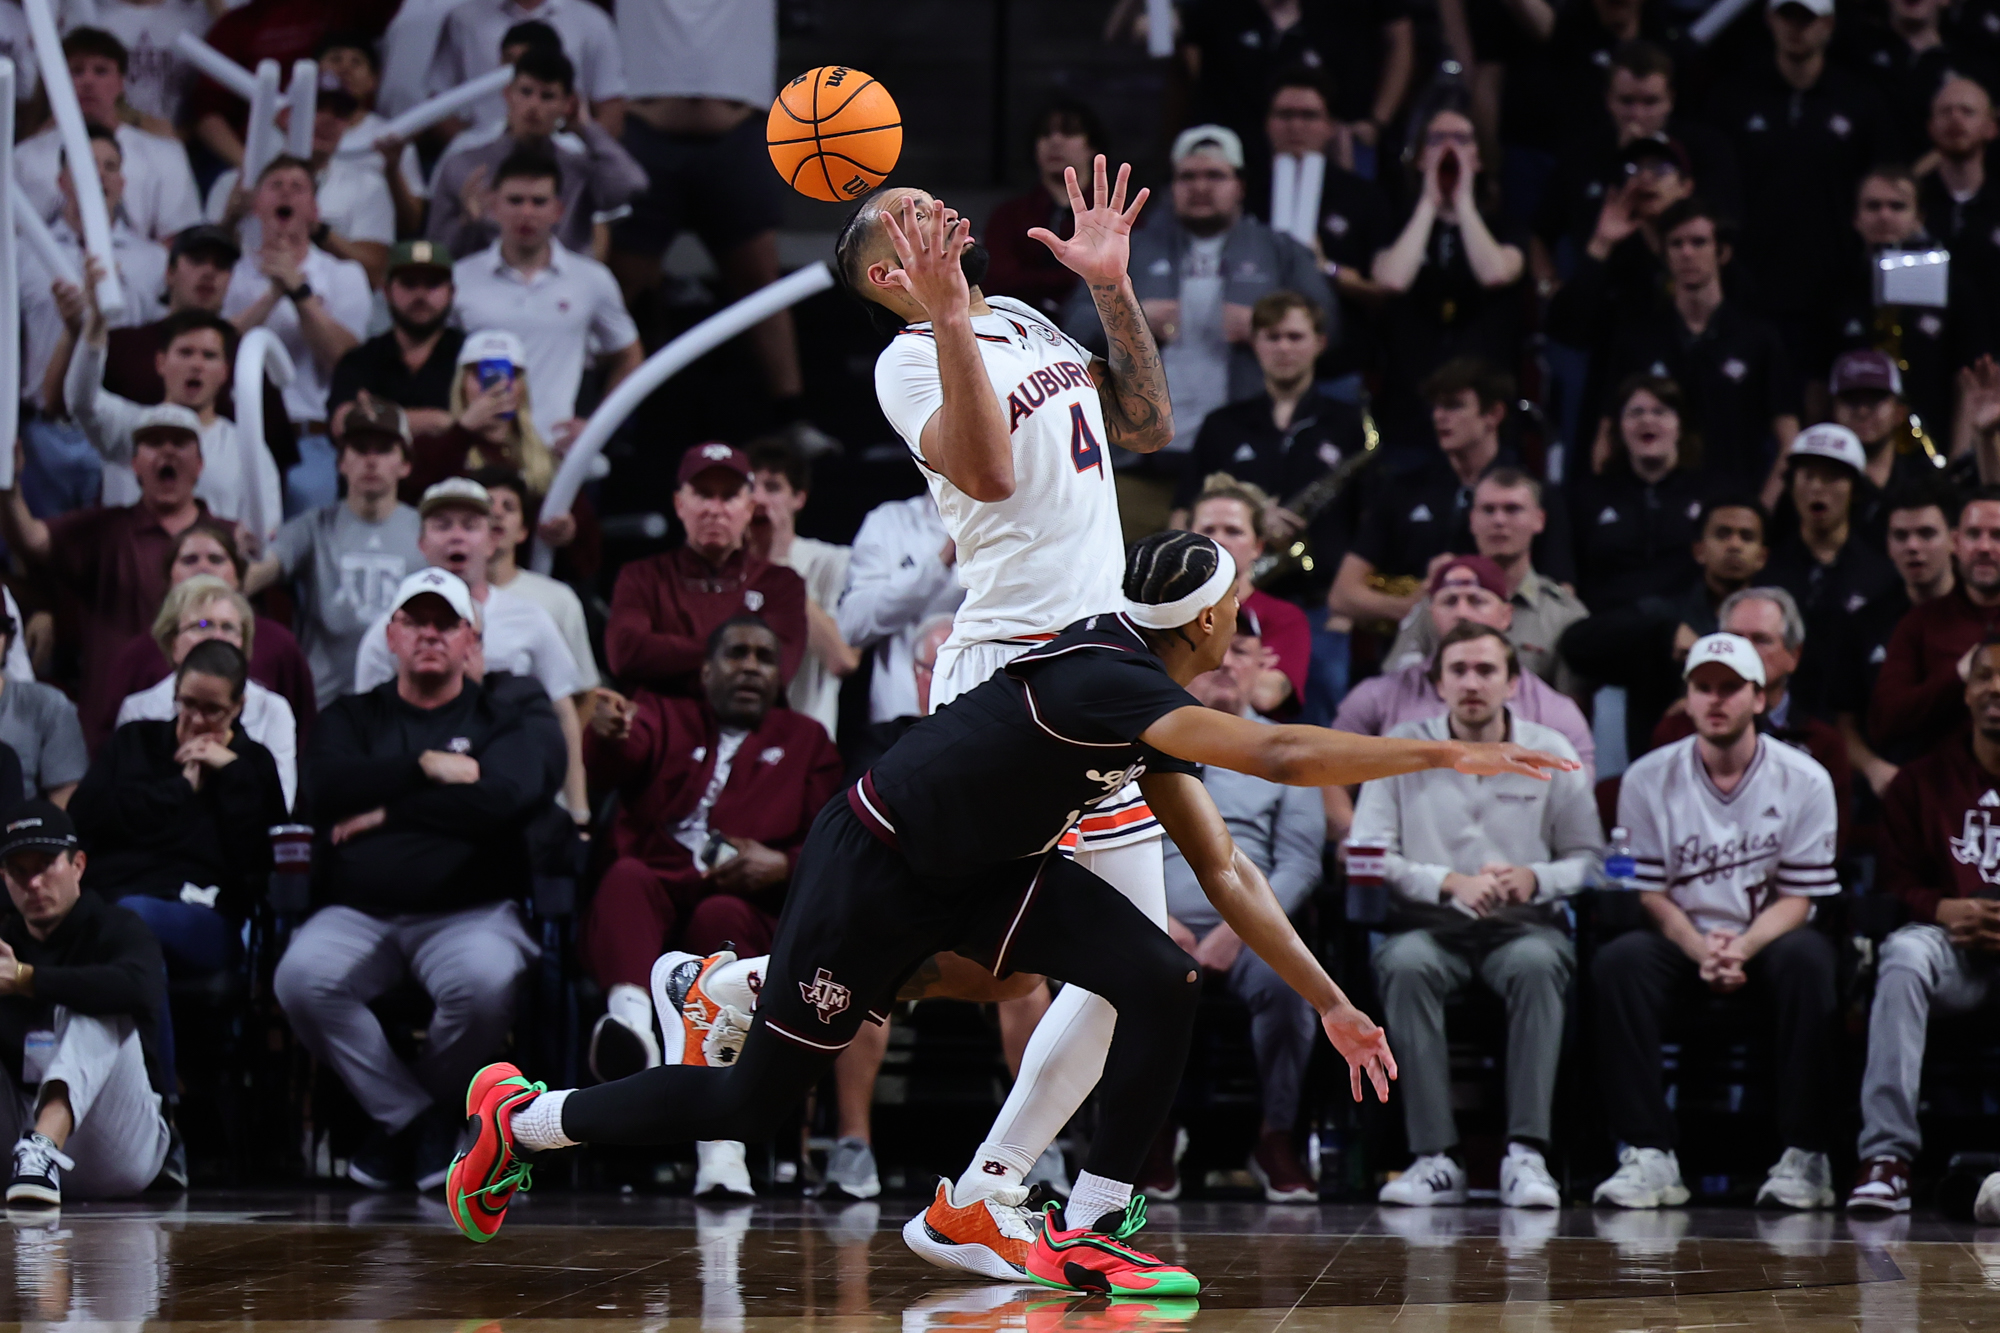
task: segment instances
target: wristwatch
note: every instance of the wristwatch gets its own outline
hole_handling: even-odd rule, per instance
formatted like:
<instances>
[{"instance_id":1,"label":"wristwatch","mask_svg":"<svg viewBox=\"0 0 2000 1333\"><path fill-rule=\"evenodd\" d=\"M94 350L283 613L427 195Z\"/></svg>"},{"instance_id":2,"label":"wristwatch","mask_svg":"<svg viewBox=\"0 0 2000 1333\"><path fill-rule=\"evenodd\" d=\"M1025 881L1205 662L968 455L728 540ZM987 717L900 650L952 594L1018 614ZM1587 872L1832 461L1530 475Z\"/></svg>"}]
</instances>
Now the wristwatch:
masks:
<instances>
[{"instance_id":1,"label":"wristwatch","mask_svg":"<svg viewBox=\"0 0 2000 1333\"><path fill-rule=\"evenodd\" d=\"M286 292L286 297L296 304L313 295L313 290L309 282L302 280L299 286Z\"/></svg>"}]
</instances>

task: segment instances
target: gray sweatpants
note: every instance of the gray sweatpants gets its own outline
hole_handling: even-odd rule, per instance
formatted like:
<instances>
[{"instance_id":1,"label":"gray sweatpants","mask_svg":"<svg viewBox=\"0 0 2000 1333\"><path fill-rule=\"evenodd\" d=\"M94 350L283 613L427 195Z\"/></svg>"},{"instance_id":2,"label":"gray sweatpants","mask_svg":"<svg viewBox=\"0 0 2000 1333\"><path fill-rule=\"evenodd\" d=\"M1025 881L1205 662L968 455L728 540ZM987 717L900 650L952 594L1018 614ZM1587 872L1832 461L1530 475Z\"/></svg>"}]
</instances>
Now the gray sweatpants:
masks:
<instances>
[{"instance_id":1,"label":"gray sweatpants","mask_svg":"<svg viewBox=\"0 0 2000 1333\"><path fill-rule=\"evenodd\" d=\"M455 912L380 918L340 905L321 909L295 935L275 973L275 993L296 1034L309 1051L335 1069L371 1119L392 1134L407 1126L435 1102L449 1106L459 1103L474 1072L500 1055L513 1020L516 982L539 953L514 903L503 902ZM398 1059L369 1004L408 977L412 975L434 1001L434 1010L417 1070Z\"/></svg>"},{"instance_id":2,"label":"gray sweatpants","mask_svg":"<svg viewBox=\"0 0 2000 1333\"><path fill-rule=\"evenodd\" d=\"M1573 946L1563 932L1552 927L1533 926L1496 947L1469 951L1442 946L1430 931L1417 929L1389 936L1375 952L1373 962L1384 1010L1383 1020L1399 1069L1397 1091L1402 1101L1410 1150L1417 1155L1444 1152L1459 1142L1451 1101L1449 1056L1444 1017L1444 1004L1477 977L1503 1000L1507 1014L1506 1088L1509 1138L1548 1143L1551 1133L1551 1108L1563 1037L1565 991L1576 960Z\"/></svg>"},{"instance_id":3,"label":"gray sweatpants","mask_svg":"<svg viewBox=\"0 0 2000 1333\"><path fill-rule=\"evenodd\" d=\"M1882 1156L1914 1161L1921 1147L1918 1104L1929 1017L1932 1013L1957 1014L1978 1008L1988 1000L1995 977L2000 975L2000 958L1975 955L1952 945L1947 932L1934 924L1908 924L1889 936L1879 950L1876 988L1871 1010L1867 1060L1861 1095L1863 1126L1857 1145L1861 1160Z\"/></svg>"},{"instance_id":4,"label":"gray sweatpants","mask_svg":"<svg viewBox=\"0 0 2000 1333\"><path fill-rule=\"evenodd\" d=\"M1251 1037L1261 1092L1263 1128L1291 1131L1297 1121L1303 1077L1310 1058L1318 1029L1318 1018L1311 1006L1246 945L1231 968L1228 979L1229 990L1249 1008L1251 1015Z\"/></svg>"},{"instance_id":5,"label":"gray sweatpants","mask_svg":"<svg viewBox=\"0 0 2000 1333\"><path fill-rule=\"evenodd\" d=\"M137 1026L131 1017L80 1015L58 1005L54 1012L55 1044L40 1085L22 1087L0 1065L0 1140L8 1149L34 1127L43 1089L54 1083L64 1084L75 1125L62 1150L77 1164L60 1175L65 1199L117 1199L139 1194L158 1176L168 1152L170 1131L162 1115L160 1099L151 1084Z\"/></svg>"}]
</instances>

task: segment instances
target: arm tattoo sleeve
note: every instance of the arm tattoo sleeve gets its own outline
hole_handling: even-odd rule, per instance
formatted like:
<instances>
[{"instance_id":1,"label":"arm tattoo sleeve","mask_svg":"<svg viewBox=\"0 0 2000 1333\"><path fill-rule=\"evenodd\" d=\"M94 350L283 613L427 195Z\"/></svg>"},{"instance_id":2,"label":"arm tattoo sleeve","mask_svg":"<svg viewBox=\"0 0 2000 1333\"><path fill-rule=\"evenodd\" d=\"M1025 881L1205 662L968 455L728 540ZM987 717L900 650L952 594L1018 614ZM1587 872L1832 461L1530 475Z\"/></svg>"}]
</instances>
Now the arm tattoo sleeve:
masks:
<instances>
[{"instance_id":1,"label":"arm tattoo sleeve","mask_svg":"<svg viewBox=\"0 0 2000 1333\"><path fill-rule=\"evenodd\" d=\"M1143 454L1161 449L1173 438L1174 430L1170 399L1161 354L1136 296L1128 282L1092 284L1090 291L1106 332L1108 348L1108 373L1098 384L1110 442Z\"/></svg>"}]
</instances>

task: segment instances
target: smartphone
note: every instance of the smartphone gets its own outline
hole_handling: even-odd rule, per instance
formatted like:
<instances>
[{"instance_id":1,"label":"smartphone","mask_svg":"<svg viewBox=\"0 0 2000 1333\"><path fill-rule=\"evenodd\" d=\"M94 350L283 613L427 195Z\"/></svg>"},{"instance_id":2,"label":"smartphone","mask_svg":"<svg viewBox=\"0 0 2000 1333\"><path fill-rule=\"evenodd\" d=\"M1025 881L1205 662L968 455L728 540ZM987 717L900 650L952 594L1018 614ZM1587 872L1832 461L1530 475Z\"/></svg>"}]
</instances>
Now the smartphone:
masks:
<instances>
[{"instance_id":1,"label":"smartphone","mask_svg":"<svg viewBox=\"0 0 2000 1333\"><path fill-rule=\"evenodd\" d=\"M710 872L741 854L720 832L711 831L707 840L696 856L697 866L705 873Z\"/></svg>"},{"instance_id":2,"label":"smartphone","mask_svg":"<svg viewBox=\"0 0 2000 1333\"><path fill-rule=\"evenodd\" d=\"M489 390L498 384L513 384L515 373L513 363L505 358L485 358L476 362L475 369L481 390ZM518 415L514 410L503 414L505 419L512 420Z\"/></svg>"}]
</instances>

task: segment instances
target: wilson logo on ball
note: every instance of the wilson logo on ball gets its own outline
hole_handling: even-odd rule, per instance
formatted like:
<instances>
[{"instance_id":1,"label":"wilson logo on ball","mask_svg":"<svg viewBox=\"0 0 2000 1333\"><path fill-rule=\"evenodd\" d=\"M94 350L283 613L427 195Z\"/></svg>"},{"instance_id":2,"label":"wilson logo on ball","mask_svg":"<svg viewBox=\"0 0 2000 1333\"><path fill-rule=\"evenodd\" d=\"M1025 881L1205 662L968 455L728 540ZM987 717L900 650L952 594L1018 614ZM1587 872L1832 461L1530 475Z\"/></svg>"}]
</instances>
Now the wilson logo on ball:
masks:
<instances>
[{"instance_id":1,"label":"wilson logo on ball","mask_svg":"<svg viewBox=\"0 0 2000 1333\"><path fill-rule=\"evenodd\" d=\"M851 67L820 67L789 80L772 105L767 122L767 147L774 167L792 188L811 198L845 203L882 184L899 159L903 133L898 109L884 87L873 78Z\"/></svg>"}]
</instances>

